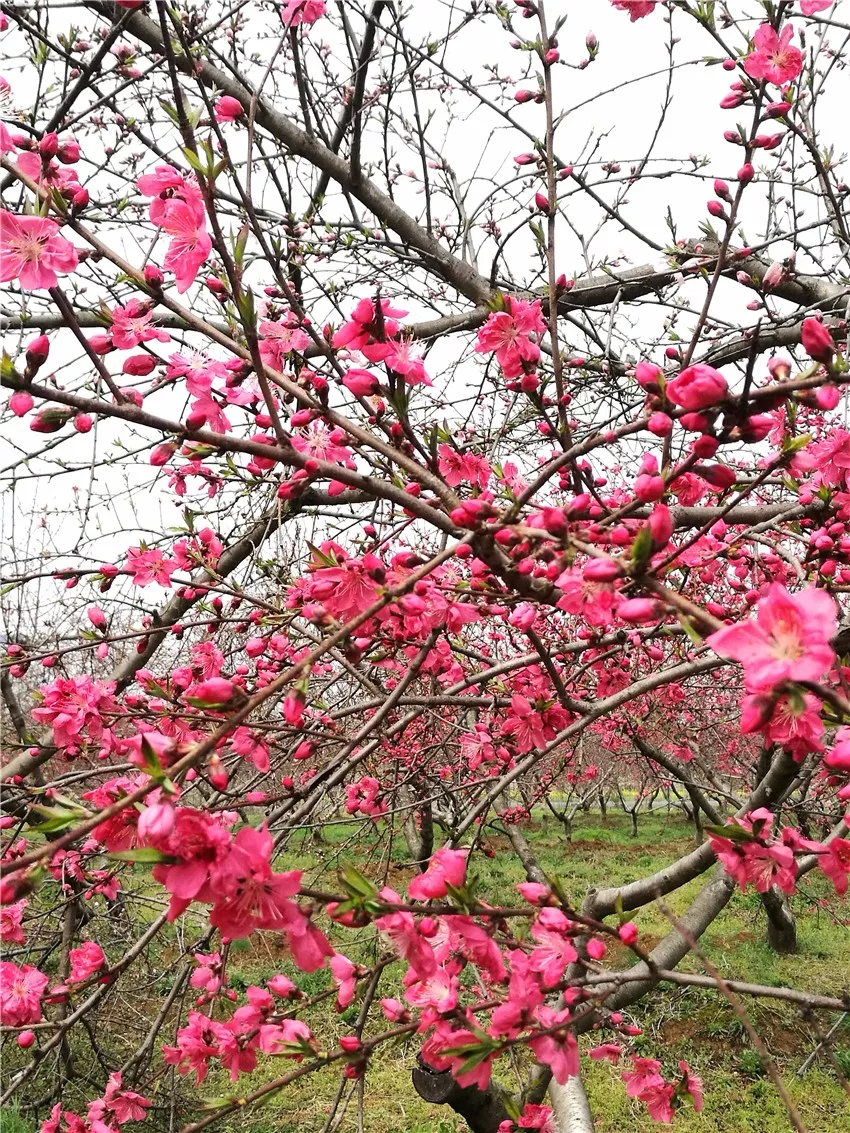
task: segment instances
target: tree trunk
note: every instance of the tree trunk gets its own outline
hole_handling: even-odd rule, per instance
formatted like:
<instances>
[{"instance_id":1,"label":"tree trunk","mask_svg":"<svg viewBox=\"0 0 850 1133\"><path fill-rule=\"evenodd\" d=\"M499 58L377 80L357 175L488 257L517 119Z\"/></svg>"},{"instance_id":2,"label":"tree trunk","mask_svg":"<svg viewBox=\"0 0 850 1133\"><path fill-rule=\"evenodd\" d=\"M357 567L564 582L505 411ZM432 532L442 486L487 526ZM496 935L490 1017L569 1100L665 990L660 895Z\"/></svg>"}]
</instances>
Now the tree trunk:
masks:
<instances>
[{"instance_id":1,"label":"tree trunk","mask_svg":"<svg viewBox=\"0 0 850 1133\"><path fill-rule=\"evenodd\" d=\"M503 1091L493 1083L485 1090L479 1090L476 1086L460 1087L448 1071L439 1072L432 1069L420 1059L419 1065L412 1070L412 1081L417 1093L427 1102L438 1105L447 1104L466 1121L472 1133L498 1133L500 1124L509 1117L504 1101Z\"/></svg>"},{"instance_id":2,"label":"tree trunk","mask_svg":"<svg viewBox=\"0 0 850 1133\"><path fill-rule=\"evenodd\" d=\"M554 1127L557 1133L595 1133L595 1126L585 1091L580 1076L570 1077L563 1086L553 1080L550 1084L549 1095L554 1113Z\"/></svg>"},{"instance_id":3,"label":"tree trunk","mask_svg":"<svg viewBox=\"0 0 850 1133\"><path fill-rule=\"evenodd\" d=\"M796 923L785 896L775 884L760 898L767 914L767 937L769 946L776 952L785 954L797 952Z\"/></svg>"}]
</instances>

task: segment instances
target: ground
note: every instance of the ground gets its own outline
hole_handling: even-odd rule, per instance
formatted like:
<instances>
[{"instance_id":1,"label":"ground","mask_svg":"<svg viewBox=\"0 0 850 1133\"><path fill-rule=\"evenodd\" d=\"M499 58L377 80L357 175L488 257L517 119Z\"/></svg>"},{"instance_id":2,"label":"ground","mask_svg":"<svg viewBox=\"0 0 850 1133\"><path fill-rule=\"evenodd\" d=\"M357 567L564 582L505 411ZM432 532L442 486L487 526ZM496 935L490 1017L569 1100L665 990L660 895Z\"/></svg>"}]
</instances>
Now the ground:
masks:
<instances>
[{"instance_id":1,"label":"ground","mask_svg":"<svg viewBox=\"0 0 850 1133\"><path fill-rule=\"evenodd\" d=\"M723 997L709 990L675 988L653 995L629 1014L645 1033L636 1041L641 1053L662 1059L669 1078L682 1058L705 1080L705 1109L699 1117L687 1108L677 1114L674 1127L685 1133L781 1133L791 1128L787 1112L738 1018ZM799 953L780 957L767 948L763 911L755 896L737 894L703 937L702 945L710 962L725 976L768 985L789 985L835 996L850 983L850 907L832 898L822 879L813 878L792 901L798 924ZM691 829L676 815L659 812L641 819L637 838L630 838L626 816L590 814L577 817L571 844L554 819L537 818L525 831L545 871L557 874L578 902L590 884L609 885L635 879L674 859L693 845ZM802 1078L797 1070L817 1044L817 1029L833 1020L804 1018L796 1008L774 1001L747 1004L749 1015L779 1069L809 1133L831 1133L850 1128L850 1100L830 1059L822 1056ZM370 1066L365 1085L363 1127L366 1133L460 1133L466 1127L447 1110L427 1105L418 1098L409 1079L417 1045L413 1043L382 1050ZM400 842L388 856L386 842L343 824L330 828L322 845L305 834L301 845L290 847L280 867L305 869L305 883L331 888L339 861L348 860L376 879L402 889L409 872L387 870L387 862L405 858ZM322 1133L340 1082L337 1072L324 1072L288 1088L265 1105L218 1126L230 1133ZM600 1133L638 1133L657 1128L641 1104L629 1099L614 1067L585 1060L587 1091ZM192 1117L200 1095L209 1100L235 1092L226 1074L211 1075L198 1092L183 1078L171 1084L171 1074L159 1079L152 1122L160 1129ZM231 955L232 985L240 990L281 970L294 974L274 936L264 933L262 939L234 943ZM504 902L523 874L506 838L491 833L484 839L495 854L478 868L482 899ZM314 1006L308 1019L323 1036L348 1034L357 1013L357 1002L340 1016L333 1011L333 996ZM650 946L669 925L662 911L651 907L635 917ZM366 942L346 931L336 943L353 961L367 963L373 958ZM240 1091L252 1088L292 1068L262 1057L256 1075L240 1084ZM835 1037L839 1070L850 1074L850 1017ZM358 1130L357 1086L334 1133ZM32 1126L27 1114L3 1114L3 1133L30 1133ZM297 979L308 996L331 986L325 971ZM669 901L673 912L681 911L700 886L697 880ZM102 1032L119 1025L114 1014L103 1012L98 1022L102 1045L108 1049L111 1036ZM702 972L699 959L691 956L681 968ZM508 1083L514 1070L505 1064Z\"/></svg>"}]
</instances>

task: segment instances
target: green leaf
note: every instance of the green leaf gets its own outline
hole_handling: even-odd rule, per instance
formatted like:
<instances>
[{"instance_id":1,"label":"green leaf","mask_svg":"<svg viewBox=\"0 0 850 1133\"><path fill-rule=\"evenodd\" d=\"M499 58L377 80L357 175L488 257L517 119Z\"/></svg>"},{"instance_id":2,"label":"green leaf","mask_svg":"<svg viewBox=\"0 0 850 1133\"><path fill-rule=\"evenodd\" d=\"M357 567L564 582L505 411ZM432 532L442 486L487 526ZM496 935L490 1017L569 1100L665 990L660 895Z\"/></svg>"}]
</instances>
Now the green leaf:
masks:
<instances>
[{"instance_id":1,"label":"green leaf","mask_svg":"<svg viewBox=\"0 0 850 1133\"><path fill-rule=\"evenodd\" d=\"M342 864L339 870L339 878L347 893L353 898L375 898L379 892L377 886L348 862Z\"/></svg>"},{"instance_id":2,"label":"green leaf","mask_svg":"<svg viewBox=\"0 0 850 1133\"><path fill-rule=\"evenodd\" d=\"M106 855L110 860L147 864L172 863L179 859L153 847L140 847L140 848L111 852Z\"/></svg>"},{"instance_id":3,"label":"green leaf","mask_svg":"<svg viewBox=\"0 0 850 1133\"><path fill-rule=\"evenodd\" d=\"M737 843L748 843L754 840L751 834L736 824L728 825L706 825L704 828L707 832L719 837L722 837Z\"/></svg>"},{"instance_id":4,"label":"green leaf","mask_svg":"<svg viewBox=\"0 0 850 1133\"><path fill-rule=\"evenodd\" d=\"M653 546L652 534L649 525L644 525L639 531L632 545L631 552L631 568L634 573L641 573L651 557Z\"/></svg>"},{"instance_id":5,"label":"green leaf","mask_svg":"<svg viewBox=\"0 0 850 1133\"><path fill-rule=\"evenodd\" d=\"M783 438L782 449L783 455L792 455L797 452L806 447L812 439L811 434L802 434L793 438L786 436Z\"/></svg>"}]
</instances>

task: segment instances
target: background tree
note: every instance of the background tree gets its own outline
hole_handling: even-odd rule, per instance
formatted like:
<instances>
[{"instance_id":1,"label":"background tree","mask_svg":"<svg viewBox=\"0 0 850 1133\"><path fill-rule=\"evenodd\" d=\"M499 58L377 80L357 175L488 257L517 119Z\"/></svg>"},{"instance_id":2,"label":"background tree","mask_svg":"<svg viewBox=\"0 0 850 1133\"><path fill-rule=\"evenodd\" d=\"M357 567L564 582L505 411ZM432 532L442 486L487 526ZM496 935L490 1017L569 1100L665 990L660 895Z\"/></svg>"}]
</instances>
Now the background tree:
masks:
<instances>
[{"instance_id":1,"label":"background tree","mask_svg":"<svg viewBox=\"0 0 850 1133\"><path fill-rule=\"evenodd\" d=\"M847 998L721 976L697 941L741 888L758 893L773 948L797 946L789 900L815 871L843 898L850 874L848 715L842 597L850 585L846 336L848 221L839 142L847 85L840 4L637 1L455 5L242 0L200 5L89 2L68 7L3 3L2 254L4 353L3 754L2 1015L7 1101L25 1096L49 1133L101 1133L140 1119L198 1131L321 1072L342 1075L326 1129L369 1087L369 1068L390 1044L404 1043L421 1097L453 1108L475 1131L593 1128L580 1077L579 1036L595 1033L588 1057L622 1063L625 1088L661 1122L703 1098L686 1063L670 1070L623 1011L664 986L711 987L740 1017L798 1130L804 1122L743 1005L742 996L793 1003L827 1031ZM601 875L580 895L542 866L529 834L534 813L558 817L566 854L577 809L621 804L634 832L659 800L687 816L695 844L683 856L620 886ZM499 838L528 879L494 901L478 875ZM231 952L245 938L270 947L263 984L237 986ZM231 1075L230 1093L193 1111L174 1073ZM648 942L630 915L659 901L670 929ZM335 996L349 1033L318 1030L316 1006ZM311 838L325 875L307 884L297 858ZM125 1031L140 986L155 1005ZM696 948L706 974L675 969ZM342 821L358 832L342 847L330 837ZM283 1058L278 1077L250 1075ZM77 1067L81 1041L94 1070Z\"/></svg>"}]
</instances>

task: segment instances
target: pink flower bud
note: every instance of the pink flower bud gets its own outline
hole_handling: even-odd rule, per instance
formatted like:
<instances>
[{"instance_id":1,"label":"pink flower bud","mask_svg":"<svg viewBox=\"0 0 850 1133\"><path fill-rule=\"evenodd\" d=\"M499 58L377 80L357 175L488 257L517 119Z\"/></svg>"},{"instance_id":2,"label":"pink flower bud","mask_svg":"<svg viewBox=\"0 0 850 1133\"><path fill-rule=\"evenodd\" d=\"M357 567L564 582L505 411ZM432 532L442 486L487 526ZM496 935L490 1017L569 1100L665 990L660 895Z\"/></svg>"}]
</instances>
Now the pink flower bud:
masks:
<instances>
[{"instance_id":1,"label":"pink flower bud","mask_svg":"<svg viewBox=\"0 0 850 1133\"><path fill-rule=\"evenodd\" d=\"M785 280L785 270L781 262L773 262L765 273L762 279L762 286L764 290L770 290L780 285Z\"/></svg>"},{"instance_id":2,"label":"pink flower bud","mask_svg":"<svg viewBox=\"0 0 850 1133\"><path fill-rule=\"evenodd\" d=\"M155 265L149 264L144 267L144 279L149 286L155 288L161 288L164 282L164 273Z\"/></svg>"},{"instance_id":3,"label":"pink flower bud","mask_svg":"<svg viewBox=\"0 0 850 1133\"><path fill-rule=\"evenodd\" d=\"M84 434L90 432L94 424L94 419L91 415L80 413L74 417L74 427L77 432Z\"/></svg>"},{"instance_id":4,"label":"pink flower bud","mask_svg":"<svg viewBox=\"0 0 850 1133\"><path fill-rule=\"evenodd\" d=\"M290 690L284 701L283 708L283 714L285 719L290 725L295 726L299 725L303 718L305 703L303 694L297 690Z\"/></svg>"},{"instance_id":5,"label":"pink flower bud","mask_svg":"<svg viewBox=\"0 0 850 1133\"><path fill-rule=\"evenodd\" d=\"M51 132L44 135L40 140L38 146L41 157L47 159L52 158L56 156L59 149L58 136L55 132Z\"/></svg>"},{"instance_id":6,"label":"pink flower bud","mask_svg":"<svg viewBox=\"0 0 850 1133\"><path fill-rule=\"evenodd\" d=\"M654 393L658 391L660 380L663 376L663 371L658 365L643 361L638 363L635 369L635 378L638 383L643 389Z\"/></svg>"},{"instance_id":7,"label":"pink flower bud","mask_svg":"<svg viewBox=\"0 0 850 1133\"><path fill-rule=\"evenodd\" d=\"M154 466L160 467L164 465L170 460L177 448L176 444L172 442L166 442L157 446L152 450L150 458L150 464Z\"/></svg>"},{"instance_id":8,"label":"pink flower bud","mask_svg":"<svg viewBox=\"0 0 850 1133\"><path fill-rule=\"evenodd\" d=\"M703 433L708 429L710 422L705 414L697 412L690 412L683 415L678 419L680 424L686 431Z\"/></svg>"},{"instance_id":9,"label":"pink flower bud","mask_svg":"<svg viewBox=\"0 0 850 1133\"><path fill-rule=\"evenodd\" d=\"M73 139L66 139L59 144L56 155L59 161L64 164L73 164L79 161L81 151L79 142Z\"/></svg>"},{"instance_id":10,"label":"pink flower bud","mask_svg":"<svg viewBox=\"0 0 850 1133\"><path fill-rule=\"evenodd\" d=\"M524 88L519 90L514 93L514 99L517 103L522 104L529 102L535 98L535 93Z\"/></svg>"},{"instance_id":11,"label":"pink flower bud","mask_svg":"<svg viewBox=\"0 0 850 1133\"><path fill-rule=\"evenodd\" d=\"M634 494L637 499L645 503L654 502L662 497L666 488L663 476L642 474L636 477L634 489Z\"/></svg>"},{"instance_id":12,"label":"pink flower bud","mask_svg":"<svg viewBox=\"0 0 850 1133\"><path fill-rule=\"evenodd\" d=\"M739 170L737 174L737 180L742 184L748 184L754 179L754 166L747 161Z\"/></svg>"},{"instance_id":13,"label":"pink flower bud","mask_svg":"<svg viewBox=\"0 0 850 1133\"><path fill-rule=\"evenodd\" d=\"M537 160L537 154L529 152L524 152L515 156L514 159L515 164L522 166L535 163Z\"/></svg>"},{"instance_id":14,"label":"pink flower bud","mask_svg":"<svg viewBox=\"0 0 850 1133\"><path fill-rule=\"evenodd\" d=\"M814 360L824 363L830 363L835 352L835 346L829 331L819 319L807 318L802 322L801 339L804 350Z\"/></svg>"},{"instance_id":15,"label":"pink flower bud","mask_svg":"<svg viewBox=\"0 0 850 1133\"><path fill-rule=\"evenodd\" d=\"M42 433L53 433L59 431L68 421L74 411L64 406L48 406L41 409L30 421L30 429L35 432Z\"/></svg>"},{"instance_id":16,"label":"pink flower bud","mask_svg":"<svg viewBox=\"0 0 850 1133\"><path fill-rule=\"evenodd\" d=\"M816 401L819 408L826 411L832 410L838 405L841 395L839 388L833 385L824 385L817 390L815 394Z\"/></svg>"},{"instance_id":17,"label":"pink flower bud","mask_svg":"<svg viewBox=\"0 0 850 1133\"><path fill-rule=\"evenodd\" d=\"M41 334L32 340L28 345L26 349L27 373L28 377L34 376L46 361L49 355L50 347L50 342L46 334Z\"/></svg>"},{"instance_id":18,"label":"pink flower bud","mask_svg":"<svg viewBox=\"0 0 850 1133\"><path fill-rule=\"evenodd\" d=\"M622 942L628 946L634 945L638 937L638 930L637 925L633 922L629 921L621 925L618 930L618 934Z\"/></svg>"},{"instance_id":19,"label":"pink flower bud","mask_svg":"<svg viewBox=\"0 0 850 1133\"><path fill-rule=\"evenodd\" d=\"M659 411L652 414L647 423L647 427L650 432L659 437L664 437L671 433L673 425L673 420L665 413Z\"/></svg>"},{"instance_id":20,"label":"pink flower bud","mask_svg":"<svg viewBox=\"0 0 850 1133\"><path fill-rule=\"evenodd\" d=\"M243 107L239 100L231 96L225 95L216 102L214 108L216 121L219 123L227 123L235 121L243 115Z\"/></svg>"},{"instance_id":21,"label":"pink flower bud","mask_svg":"<svg viewBox=\"0 0 850 1133\"><path fill-rule=\"evenodd\" d=\"M692 446L692 450L695 455L704 459L713 457L719 448L719 442L716 437L709 434L703 434L695 440Z\"/></svg>"},{"instance_id":22,"label":"pink flower bud","mask_svg":"<svg viewBox=\"0 0 850 1133\"><path fill-rule=\"evenodd\" d=\"M367 397L376 394L379 390L379 381L376 375L367 370L354 368L348 371L342 378L342 384L356 396Z\"/></svg>"},{"instance_id":23,"label":"pink flower bud","mask_svg":"<svg viewBox=\"0 0 850 1133\"><path fill-rule=\"evenodd\" d=\"M716 196L725 201L729 202L731 199L729 188L726 182L720 179L716 179L713 186Z\"/></svg>"},{"instance_id":24,"label":"pink flower bud","mask_svg":"<svg viewBox=\"0 0 850 1133\"><path fill-rule=\"evenodd\" d=\"M582 574L585 579L598 582L610 582L622 576L624 570L615 560L606 557L591 560L583 565Z\"/></svg>"},{"instance_id":25,"label":"pink flower bud","mask_svg":"<svg viewBox=\"0 0 850 1133\"><path fill-rule=\"evenodd\" d=\"M114 348L110 334L104 334L93 335L88 341L88 345L93 352L100 355L104 355L111 352Z\"/></svg>"},{"instance_id":26,"label":"pink flower bud","mask_svg":"<svg viewBox=\"0 0 850 1133\"><path fill-rule=\"evenodd\" d=\"M199 707L215 707L227 703L233 698L236 688L232 681L219 677L211 677L194 687L191 697L185 698L191 703L195 703Z\"/></svg>"},{"instance_id":27,"label":"pink flower bud","mask_svg":"<svg viewBox=\"0 0 850 1133\"><path fill-rule=\"evenodd\" d=\"M650 515L648 523L654 549L659 550L667 545L673 533L673 525L672 514L667 506L659 502Z\"/></svg>"},{"instance_id":28,"label":"pink flower bud","mask_svg":"<svg viewBox=\"0 0 850 1133\"><path fill-rule=\"evenodd\" d=\"M653 599L645 598L635 598L624 601L617 609L617 613L620 618L630 624L644 624L660 620L663 613L663 608L659 602Z\"/></svg>"},{"instance_id":29,"label":"pink flower bud","mask_svg":"<svg viewBox=\"0 0 850 1133\"><path fill-rule=\"evenodd\" d=\"M105 630L107 626L107 619L104 611L100 608L96 606L92 606L87 609L87 617L94 628L101 630Z\"/></svg>"},{"instance_id":30,"label":"pink flower bud","mask_svg":"<svg viewBox=\"0 0 850 1133\"><path fill-rule=\"evenodd\" d=\"M726 219L726 213L721 201L712 199L707 204L707 208L709 213L716 218L721 219Z\"/></svg>"},{"instance_id":31,"label":"pink flower bud","mask_svg":"<svg viewBox=\"0 0 850 1133\"><path fill-rule=\"evenodd\" d=\"M9 401L9 406L16 417L24 417L33 407L34 401L31 394L27 391L19 390L12 395Z\"/></svg>"},{"instance_id":32,"label":"pink flower bud","mask_svg":"<svg viewBox=\"0 0 850 1133\"><path fill-rule=\"evenodd\" d=\"M543 60L546 65L551 65L557 62L560 58L560 53L556 48L551 48L543 55Z\"/></svg>"},{"instance_id":33,"label":"pink flower bud","mask_svg":"<svg viewBox=\"0 0 850 1133\"><path fill-rule=\"evenodd\" d=\"M71 198L72 209L74 213L78 213L87 207L90 202L90 195L88 189L82 186L75 190Z\"/></svg>"},{"instance_id":34,"label":"pink flower bud","mask_svg":"<svg viewBox=\"0 0 850 1133\"><path fill-rule=\"evenodd\" d=\"M173 805L166 803L157 803L147 805L139 816L137 827L139 837L142 842L158 842L165 841L172 833L175 823L175 811Z\"/></svg>"},{"instance_id":35,"label":"pink flower bud","mask_svg":"<svg viewBox=\"0 0 850 1133\"><path fill-rule=\"evenodd\" d=\"M410 1017L408 1009L399 1000L391 998L383 998L381 1001L381 1006L386 1018L391 1022L402 1023L407 1022Z\"/></svg>"},{"instance_id":36,"label":"pink flower bud","mask_svg":"<svg viewBox=\"0 0 850 1133\"><path fill-rule=\"evenodd\" d=\"M712 367L706 364L696 364L686 368L667 384L666 392L670 401L688 410L699 410L715 404L725 398L728 393L728 386L725 377Z\"/></svg>"},{"instance_id":37,"label":"pink flower bud","mask_svg":"<svg viewBox=\"0 0 850 1133\"><path fill-rule=\"evenodd\" d=\"M550 210L549 200L548 195L541 191L535 192L535 205L540 212L548 213Z\"/></svg>"},{"instance_id":38,"label":"pink flower bud","mask_svg":"<svg viewBox=\"0 0 850 1133\"><path fill-rule=\"evenodd\" d=\"M707 482L719 490L725 490L733 486L737 479L737 475L734 470L723 464L705 465L696 464L693 471Z\"/></svg>"},{"instance_id":39,"label":"pink flower bud","mask_svg":"<svg viewBox=\"0 0 850 1133\"><path fill-rule=\"evenodd\" d=\"M17 1038L17 1045L23 1049L29 1049L35 1043L36 1037L35 1033L31 1030L25 1030L20 1033Z\"/></svg>"},{"instance_id":40,"label":"pink flower bud","mask_svg":"<svg viewBox=\"0 0 850 1133\"><path fill-rule=\"evenodd\" d=\"M122 368L122 372L129 376L147 376L152 372L157 363L157 359L154 355L146 353L140 353L131 356L125 359Z\"/></svg>"}]
</instances>

